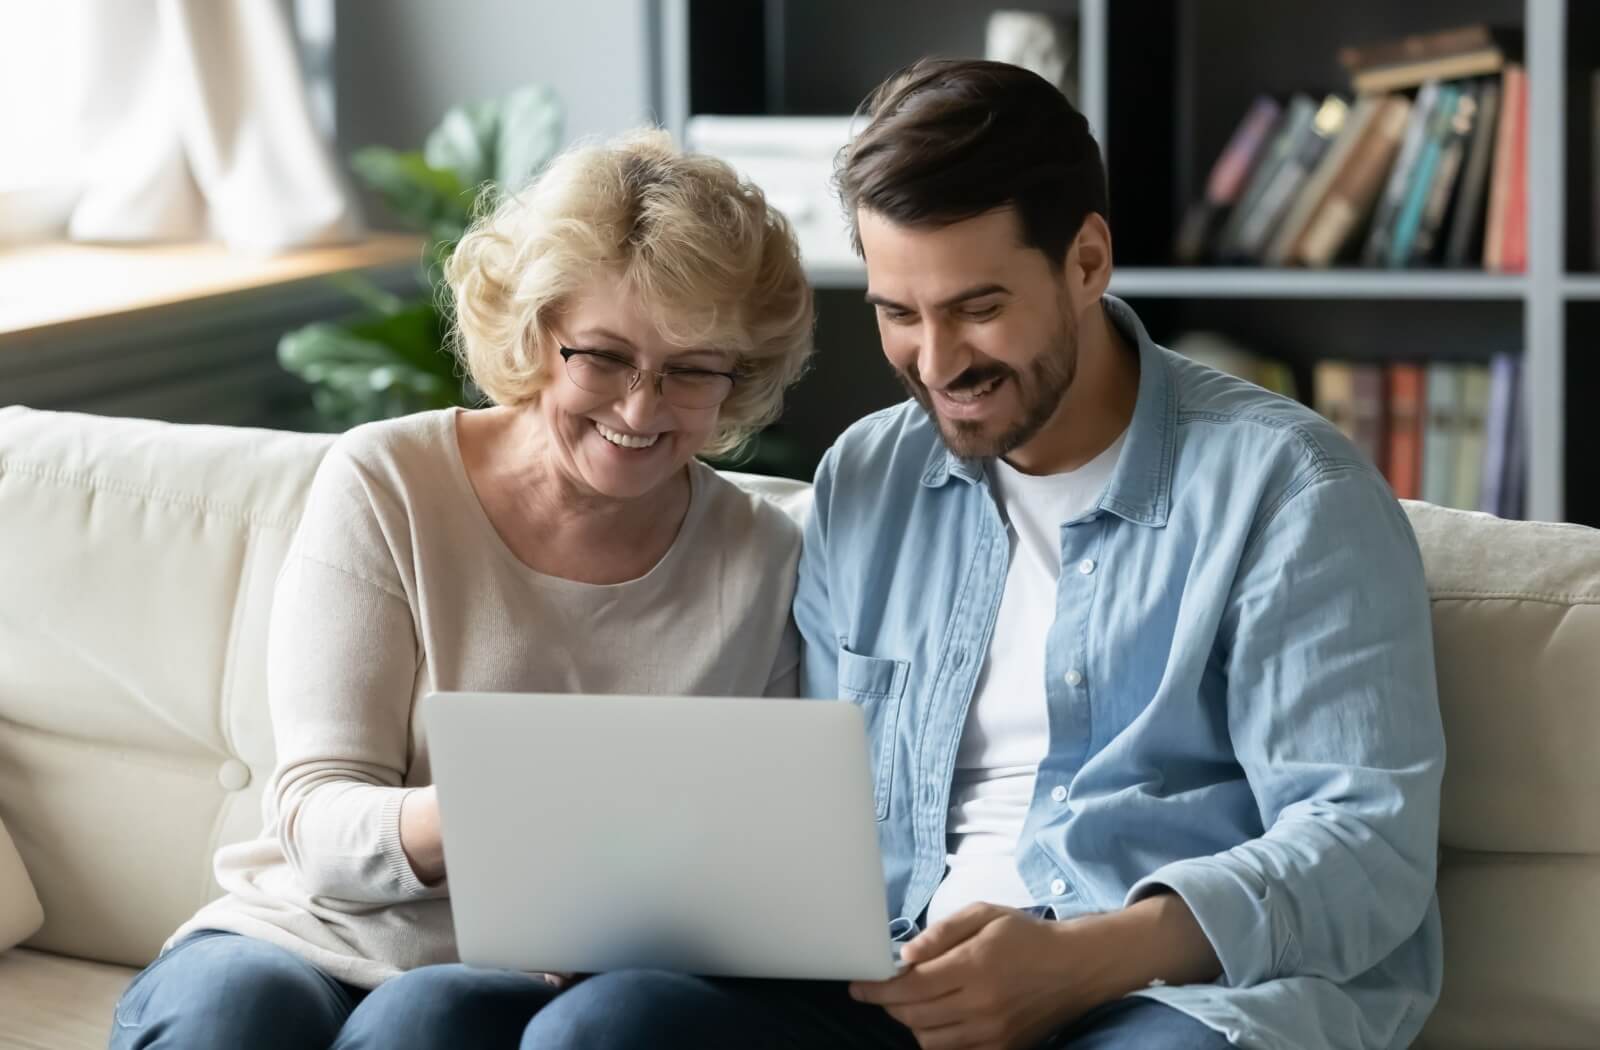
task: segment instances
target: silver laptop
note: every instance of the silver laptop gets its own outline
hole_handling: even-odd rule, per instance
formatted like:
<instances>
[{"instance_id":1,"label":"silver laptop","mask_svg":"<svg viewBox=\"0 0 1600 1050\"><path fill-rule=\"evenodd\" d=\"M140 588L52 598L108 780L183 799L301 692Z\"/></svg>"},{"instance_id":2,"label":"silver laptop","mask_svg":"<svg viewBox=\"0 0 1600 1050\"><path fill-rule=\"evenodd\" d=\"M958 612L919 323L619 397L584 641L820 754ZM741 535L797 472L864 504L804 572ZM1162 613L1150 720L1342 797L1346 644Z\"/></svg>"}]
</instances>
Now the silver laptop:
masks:
<instances>
[{"instance_id":1,"label":"silver laptop","mask_svg":"<svg viewBox=\"0 0 1600 1050\"><path fill-rule=\"evenodd\" d=\"M467 964L521 970L589 973L639 967L721 976L809 979L885 979L896 972L876 828L864 719L850 703L802 700L443 693L424 698L422 714L440 805L444 852L459 953Z\"/></svg>"}]
</instances>

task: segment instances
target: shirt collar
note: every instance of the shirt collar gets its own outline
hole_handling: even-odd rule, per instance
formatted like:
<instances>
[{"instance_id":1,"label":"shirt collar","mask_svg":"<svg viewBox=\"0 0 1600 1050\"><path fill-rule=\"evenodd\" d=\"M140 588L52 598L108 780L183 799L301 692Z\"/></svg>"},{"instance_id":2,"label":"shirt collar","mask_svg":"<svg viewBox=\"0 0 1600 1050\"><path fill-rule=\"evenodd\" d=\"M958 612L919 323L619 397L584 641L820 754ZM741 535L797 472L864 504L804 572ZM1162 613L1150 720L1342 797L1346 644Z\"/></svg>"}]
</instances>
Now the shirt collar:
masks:
<instances>
[{"instance_id":1,"label":"shirt collar","mask_svg":"<svg viewBox=\"0 0 1600 1050\"><path fill-rule=\"evenodd\" d=\"M1119 461L1098 506L1136 524L1160 527L1166 524L1170 507L1171 480L1177 428L1176 392L1165 350L1154 344L1136 313L1123 301L1107 294L1101 301L1108 318L1122 336L1138 348L1140 375L1134 412ZM940 439L935 441L921 480L926 487L942 487L954 477L971 484L983 479L984 460L963 458L949 451Z\"/></svg>"}]
</instances>

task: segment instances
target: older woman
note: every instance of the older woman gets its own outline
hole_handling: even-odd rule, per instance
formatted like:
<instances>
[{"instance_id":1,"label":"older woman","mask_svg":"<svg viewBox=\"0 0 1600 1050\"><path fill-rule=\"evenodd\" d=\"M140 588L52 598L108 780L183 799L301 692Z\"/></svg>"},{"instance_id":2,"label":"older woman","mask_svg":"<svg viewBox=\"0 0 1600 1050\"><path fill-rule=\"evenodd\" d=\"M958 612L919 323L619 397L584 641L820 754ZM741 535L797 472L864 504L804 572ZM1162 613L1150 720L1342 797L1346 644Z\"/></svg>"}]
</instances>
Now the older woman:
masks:
<instances>
[{"instance_id":1,"label":"older woman","mask_svg":"<svg viewBox=\"0 0 1600 1050\"><path fill-rule=\"evenodd\" d=\"M456 965L437 804L415 710L423 694L447 690L750 695L793 692L799 651L788 615L800 537L785 515L697 462L696 454L729 450L774 416L811 349L812 302L788 224L722 163L677 152L662 133L647 132L564 154L527 190L482 219L458 246L447 268L459 318L458 354L493 407L425 413L357 428L337 440L320 467L276 590L269 640L269 695L279 762L265 799L262 837L218 851L215 873L226 894L185 924L117 1005L112 1047L328 1048L516 1045L525 1023L556 990L556 982Z\"/></svg>"}]
</instances>

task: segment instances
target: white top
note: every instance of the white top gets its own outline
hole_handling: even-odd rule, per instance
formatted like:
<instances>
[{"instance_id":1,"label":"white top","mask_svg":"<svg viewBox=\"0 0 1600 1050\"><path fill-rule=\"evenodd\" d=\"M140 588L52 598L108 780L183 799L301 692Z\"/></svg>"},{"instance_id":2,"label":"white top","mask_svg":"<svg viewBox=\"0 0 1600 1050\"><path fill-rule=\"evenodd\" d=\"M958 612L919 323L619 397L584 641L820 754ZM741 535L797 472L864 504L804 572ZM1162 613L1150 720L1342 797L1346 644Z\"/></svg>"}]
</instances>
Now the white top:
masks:
<instances>
[{"instance_id":1,"label":"white top","mask_svg":"<svg viewBox=\"0 0 1600 1050\"><path fill-rule=\"evenodd\" d=\"M537 692L738 696L795 695L799 645L789 614L800 543L799 526L764 498L746 493L698 461L691 466L691 500L677 539L651 571L625 584L593 585L542 575L520 562L499 536L471 488L456 438L454 409L361 426L338 439L320 466L275 591L268 637L268 694L278 764L264 794L262 836L218 850L214 874L227 895L207 906L173 936L209 927L251 935L285 947L342 981L368 988L408 968L456 960L447 885L423 886L399 847L399 807L407 791L432 783L427 749L416 701L432 691Z\"/></svg>"},{"instance_id":2,"label":"white top","mask_svg":"<svg viewBox=\"0 0 1600 1050\"><path fill-rule=\"evenodd\" d=\"M928 923L936 923L977 900L1021 909L1035 903L1015 867L1016 844L1032 801L1037 768L1049 748L1049 718L1044 680L1047 636L1055 618L1060 564L1060 527L1094 508L1110 479L1124 443L1125 434L1092 461L1075 471L1045 476L1026 475L999 459L989 462L988 478L1003 516L1009 521L1010 557L1004 592L991 642L966 719L956 761L947 828L948 872L929 905Z\"/></svg>"}]
</instances>

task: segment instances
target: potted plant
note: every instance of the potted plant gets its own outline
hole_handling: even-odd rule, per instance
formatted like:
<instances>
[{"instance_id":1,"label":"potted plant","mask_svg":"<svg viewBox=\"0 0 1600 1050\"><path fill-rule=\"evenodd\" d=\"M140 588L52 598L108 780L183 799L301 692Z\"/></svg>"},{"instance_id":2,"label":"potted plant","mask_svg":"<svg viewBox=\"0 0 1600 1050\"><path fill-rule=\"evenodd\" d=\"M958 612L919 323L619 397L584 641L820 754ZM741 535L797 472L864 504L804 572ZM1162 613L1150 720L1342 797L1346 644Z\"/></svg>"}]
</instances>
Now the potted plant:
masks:
<instances>
[{"instance_id":1,"label":"potted plant","mask_svg":"<svg viewBox=\"0 0 1600 1050\"><path fill-rule=\"evenodd\" d=\"M344 276L337 281L365 309L344 321L314 323L285 334L277 345L280 365L308 383L318 421L331 430L423 410L481 403L481 397L462 373L445 340L453 320L453 307L442 267L474 216L507 189L520 186L544 167L560 146L563 111L554 93L543 86L528 86L503 97L451 109L429 135L421 152L367 146L351 157L353 171L406 226L424 234L423 272L426 294L409 299L393 295L362 276Z\"/></svg>"}]
</instances>

